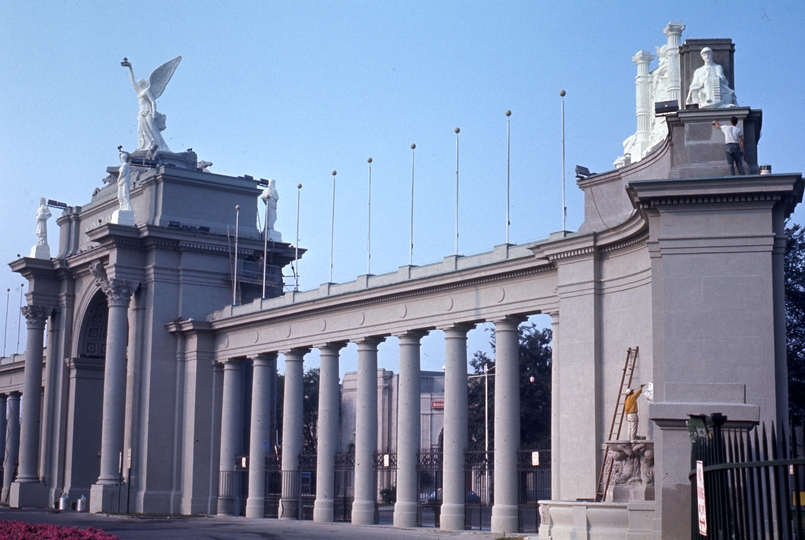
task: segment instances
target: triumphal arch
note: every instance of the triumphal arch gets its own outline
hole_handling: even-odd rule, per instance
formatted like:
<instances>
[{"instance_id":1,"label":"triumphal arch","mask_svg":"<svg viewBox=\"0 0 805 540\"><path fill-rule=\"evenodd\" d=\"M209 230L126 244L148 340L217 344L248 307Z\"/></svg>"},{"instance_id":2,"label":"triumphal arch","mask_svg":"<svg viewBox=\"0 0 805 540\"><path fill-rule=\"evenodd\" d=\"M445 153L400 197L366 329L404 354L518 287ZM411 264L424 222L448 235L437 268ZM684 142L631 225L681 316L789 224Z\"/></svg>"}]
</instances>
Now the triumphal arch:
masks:
<instances>
[{"instance_id":1,"label":"triumphal arch","mask_svg":"<svg viewBox=\"0 0 805 540\"><path fill-rule=\"evenodd\" d=\"M435 328L445 332L445 383L441 528L464 529L467 488L463 462L467 441L467 332L481 322L493 322L497 335L492 530L510 533L518 529L517 453L519 446L518 324L534 313L552 316L552 499L541 504L542 533L553 538L583 538L628 531L629 538L681 538L689 535L690 505L688 416L721 412L738 425L784 420L787 412L783 261L785 245L784 222L803 195L801 174L760 174L757 151L763 112L738 104L733 85L733 44L728 40L689 40L680 46L681 24L670 23L657 70L649 71L652 52L637 53L637 133L628 139L613 171L578 177L585 202L585 219L579 230L522 245L502 245L475 257L450 256L429 266L404 266L392 274L361 276L349 283L327 283L310 292L283 291L282 270L304 251L242 219L235 239L233 207L254 216L261 193L271 209L271 188L249 177L215 175L193 152L171 153L159 134L165 125L144 85L161 94L181 58L159 67L149 81L133 82L141 108L138 149L125 153L86 205L64 208L57 220L60 246L52 257L46 240L10 266L30 282L27 304L28 340L24 363L0 365L0 396L11 412L7 430L19 432L6 449L5 495L12 506L52 506L59 496L87 497L92 512L134 512L234 514L238 495L234 472L247 469L246 517L265 517L265 456L280 456L283 482L278 518L298 518L299 457L302 447L303 357L312 347L321 351L320 402L314 519L322 523L334 520L334 454L338 446L339 351L350 341L359 347L355 418L353 524L375 524L377 507L377 346L390 335L400 338L394 526L417 526L418 487L420 339ZM595 502L599 475L607 446L613 404L619 400L624 354L632 346L641 350L632 385L653 383L652 402L642 402L637 440L653 444L653 470L636 497ZM742 132L747 175L729 176L723 135L712 123L728 126L733 116ZM285 362L283 417L272 416L278 362ZM23 393L22 426L14 423ZM274 449L274 430L281 430L281 449Z\"/></svg>"}]
</instances>

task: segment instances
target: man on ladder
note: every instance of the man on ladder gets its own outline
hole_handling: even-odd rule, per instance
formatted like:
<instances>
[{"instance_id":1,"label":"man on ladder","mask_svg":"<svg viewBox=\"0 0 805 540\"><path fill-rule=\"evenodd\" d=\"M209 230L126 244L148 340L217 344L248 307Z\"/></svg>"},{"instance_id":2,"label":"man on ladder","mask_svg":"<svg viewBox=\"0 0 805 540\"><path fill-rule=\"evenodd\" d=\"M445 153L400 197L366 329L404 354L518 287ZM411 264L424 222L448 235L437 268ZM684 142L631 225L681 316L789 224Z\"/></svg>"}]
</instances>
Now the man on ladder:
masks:
<instances>
[{"instance_id":1,"label":"man on ladder","mask_svg":"<svg viewBox=\"0 0 805 540\"><path fill-rule=\"evenodd\" d=\"M628 440L632 441L636 440L639 420L638 419L638 408L637 401L642 391L645 384L641 384L637 391L631 388L627 390L624 406L625 417L627 422L628 436Z\"/></svg>"}]
</instances>

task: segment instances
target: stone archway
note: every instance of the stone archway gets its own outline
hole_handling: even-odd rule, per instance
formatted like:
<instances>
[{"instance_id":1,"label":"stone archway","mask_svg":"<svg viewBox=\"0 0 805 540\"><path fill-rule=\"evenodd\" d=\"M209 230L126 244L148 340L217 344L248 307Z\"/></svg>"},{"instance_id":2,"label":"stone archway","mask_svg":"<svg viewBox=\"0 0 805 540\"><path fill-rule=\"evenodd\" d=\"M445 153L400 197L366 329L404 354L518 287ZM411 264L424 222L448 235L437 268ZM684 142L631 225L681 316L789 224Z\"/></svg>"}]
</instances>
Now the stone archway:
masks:
<instances>
[{"instance_id":1,"label":"stone archway","mask_svg":"<svg viewBox=\"0 0 805 540\"><path fill-rule=\"evenodd\" d=\"M65 459L65 490L73 500L83 495L89 498L90 488L97 480L99 475L102 425L104 368L108 314L107 298L102 291L98 291L90 301L82 319L78 335L77 357L69 359L69 373L67 443Z\"/></svg>"}]
</instances>

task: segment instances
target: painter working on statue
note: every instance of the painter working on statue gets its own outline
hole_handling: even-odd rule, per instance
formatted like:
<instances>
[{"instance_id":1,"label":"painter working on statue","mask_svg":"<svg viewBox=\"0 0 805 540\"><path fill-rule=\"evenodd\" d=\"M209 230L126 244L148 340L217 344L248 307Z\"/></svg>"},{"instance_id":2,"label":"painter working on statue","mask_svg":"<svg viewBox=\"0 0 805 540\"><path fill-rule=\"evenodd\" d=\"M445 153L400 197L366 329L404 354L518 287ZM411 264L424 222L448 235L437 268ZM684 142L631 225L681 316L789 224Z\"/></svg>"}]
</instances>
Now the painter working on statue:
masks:
<instances>
[{"instance_id":1,"label":"painter working on statue","mask_svg":"<svg viewBox=\"0 0 805 540\"><path fill-rule=\"evenodd\" d=\"M737 164L738 171L740 175L745 175L744 170L742 165L744 153L744 142L742 129L738 125L738 120L736 116L731 117L729 126L721 126L717 121L713 120L712 125L723 132L725 137L725 150L726 158L730 168L730 174L735 176L735 165Z\"/></svg>"},{"instance_id":2,"label":"painter working on statue","mask_svg":"<svg viewBox=\"0 0 805 540\"><path fill-rule=\"evenodd\" d=\"M638 425L638 409L637 400L644 388L645 384L643 384L636 391L630 387L627 391L624 406L624 412L627 423L628 435L628 440L632 441L636 440Z\"/></svg>"}]
</instances>

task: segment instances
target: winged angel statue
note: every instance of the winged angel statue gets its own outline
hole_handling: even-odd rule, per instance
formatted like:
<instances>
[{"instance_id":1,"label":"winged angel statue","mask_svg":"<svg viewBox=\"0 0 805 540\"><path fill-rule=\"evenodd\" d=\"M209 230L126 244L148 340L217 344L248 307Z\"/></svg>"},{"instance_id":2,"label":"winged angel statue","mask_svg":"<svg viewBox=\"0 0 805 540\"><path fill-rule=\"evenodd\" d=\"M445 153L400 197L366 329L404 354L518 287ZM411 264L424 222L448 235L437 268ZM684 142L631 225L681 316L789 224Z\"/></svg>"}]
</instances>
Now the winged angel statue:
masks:
<instances>
[{"instance_id":1,"label":"winged angel statue","mask_svg":"<svg viewBox=\"0 0 805 540\"><path fill-rule=\"evenodd\" d=\"M166 126L165 115L157 112L156 101L163 93L166 87L183 57L179 56L155 68L147 80L141 79L135 82L135 77L131 63L125 58L121 65L129 68L131 84L138 95L138 100L140 109L138 119L138 151L146 151L152 156L160 151L171 152L161 135L161 131L165 130Z\"/></svg>"}]
</instances>

